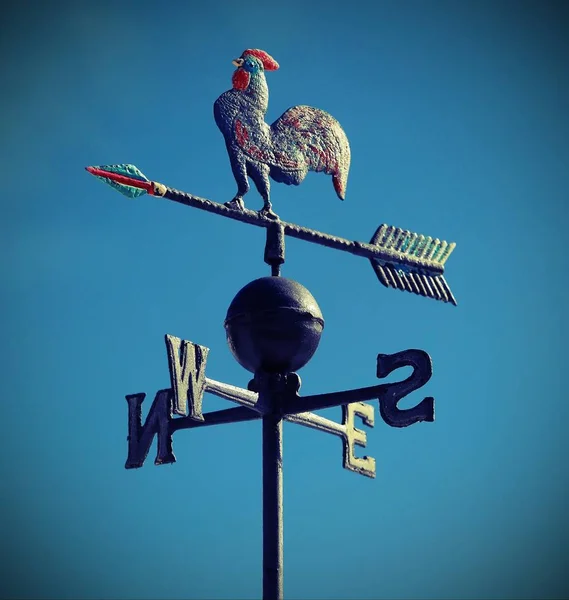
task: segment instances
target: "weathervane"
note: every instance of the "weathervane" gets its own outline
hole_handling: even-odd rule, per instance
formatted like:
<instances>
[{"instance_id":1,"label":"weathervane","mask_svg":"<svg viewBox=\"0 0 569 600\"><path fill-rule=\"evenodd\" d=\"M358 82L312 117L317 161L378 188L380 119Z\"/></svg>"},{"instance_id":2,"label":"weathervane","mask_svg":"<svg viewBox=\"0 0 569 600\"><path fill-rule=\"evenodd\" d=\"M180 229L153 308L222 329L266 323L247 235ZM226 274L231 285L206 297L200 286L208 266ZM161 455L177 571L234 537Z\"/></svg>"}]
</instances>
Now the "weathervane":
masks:
<instances>
[{"instance_id":1,"label":"weathervane","mask_svg":"<svg viewBox=\"0 0 569 600\"><path fill-rule=\"evenodd\" d=\"M326 112L303 105L290 108L270 126L263 122L269 99L264 71L278 70L278 63L264 51L249 49L234 61L233 88L220 96L214 106L214 117L225 139L238 190L236 196L226 205L206 200L149 180L133 165L109 165L86 169L132 199L146 193L267 229L264 260L271 268L271 276L252 281L239 291L231 303L224 322L229 346L236 360L254 376L245 389L206 378L205 372L209 348L169 335L165 336L171 387L157 392L143 426L141 409L145 393L128 395L128 452L126 469L142 467L153 440L157 436L156 464L173 463L172 437L176 430L262 419L263 461L263 600L283 599L283 502L282 424L285 420L339 436L343 443L343 467L373 479L376 472L375 458L355 456L355 445L366 447L366 432L355 427L356 415L368 426L374 427L374 409L364 402L377 399L381 416L390 427L405 427L421 421L434 421L434 399L430 396L411 409L398 409L398 401L430 380L432 369L429 354L416 348L389 355L378 353L376 376L382 379L401 367L412 366L413 372L406 380L345 391L300 396L301 379L296 372L309 361L317 349L325 322L318 304L309 291L298 282L279 276L285 257L285 235L369 258L379 280L386 286L454 304L457 304L444 277L444 265L456 244L381 224L369 243L351 241L282 221L272 210L269 178L281 183L300 185L309 170L331 174L335 191L344 200L350 161L350 146L340 124ZM223 410L203 413L202 404L205 391L241 405ZM245 208L243 198L249 189L248 177L252 179L263 199L263 207L258 213ZM311 411L342 405L341 424L317 415Z\"/></svg>"}]
</instances>

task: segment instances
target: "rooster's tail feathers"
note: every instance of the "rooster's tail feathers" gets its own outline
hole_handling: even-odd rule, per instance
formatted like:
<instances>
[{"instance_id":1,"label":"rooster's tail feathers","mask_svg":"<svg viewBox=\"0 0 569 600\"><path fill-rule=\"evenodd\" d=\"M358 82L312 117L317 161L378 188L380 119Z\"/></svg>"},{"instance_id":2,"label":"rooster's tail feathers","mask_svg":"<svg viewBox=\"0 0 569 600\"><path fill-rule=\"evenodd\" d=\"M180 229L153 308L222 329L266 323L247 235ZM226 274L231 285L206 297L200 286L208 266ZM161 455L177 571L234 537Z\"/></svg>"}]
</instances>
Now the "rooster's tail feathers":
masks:
<instances>
[{"instance_id":1,"label":"rooster's tail feathers","mask_svg":"<svg viewBox=\"0 0 569 600\"><path fill-rule=\"evenodd\" d=\"M334 170L332 174L334 188L340 200L345 200L346 189L351 157L348 141L341 127L340 130L344 140L340 140L340 148L339 157L336 161Z\"/></svg>"},{"instance_id":2,"label":"rooster's tail feathers","mask_svg":"<svg viewBox=\"0 0 569 600\"><path fill-rule=\"evenodd\" d=\"M339 175L335 174L333 176L333 182L334 188L340 200L345 200L345 178L343 178Z\"/></svg>"},{"instance_id":3,"label":"rooster's tail feathers","mask_svg":"<svg viewBox=\"0 0 569 600\"><path fill-rule=\"evenodd\" d=\"M296 106L287 110L271 127L274 132L281 137L285 147L292 142L303 157L307 170L326 173L333 176L333 184L339 198L344 200L350 163L350 147L345 133L336 119L326 112L309 106Z\"/></svg>"}]
</instances>

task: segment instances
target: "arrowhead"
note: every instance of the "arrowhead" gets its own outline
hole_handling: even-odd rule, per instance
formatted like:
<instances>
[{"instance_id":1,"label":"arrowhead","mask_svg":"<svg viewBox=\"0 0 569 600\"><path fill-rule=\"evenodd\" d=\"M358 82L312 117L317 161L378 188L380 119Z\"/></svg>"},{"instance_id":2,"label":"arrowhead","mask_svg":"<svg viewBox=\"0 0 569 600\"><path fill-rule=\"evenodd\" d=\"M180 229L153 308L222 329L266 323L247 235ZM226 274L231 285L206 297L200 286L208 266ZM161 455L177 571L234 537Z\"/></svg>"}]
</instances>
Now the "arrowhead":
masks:
<instances>
[{"instance_id":1,"label":"arrowhead","mask_svg":"<svg viewBox=\"0 0 569 600\"><path fill-rule=\"evenodd\" d=\"M89 166L84 168L90 173L114 188L124 195L130 198L135 198L149 192L151 188L151 183L141 171L136 166L129 164L120 164L116 165Z\"/></svg>"}]
</instances>

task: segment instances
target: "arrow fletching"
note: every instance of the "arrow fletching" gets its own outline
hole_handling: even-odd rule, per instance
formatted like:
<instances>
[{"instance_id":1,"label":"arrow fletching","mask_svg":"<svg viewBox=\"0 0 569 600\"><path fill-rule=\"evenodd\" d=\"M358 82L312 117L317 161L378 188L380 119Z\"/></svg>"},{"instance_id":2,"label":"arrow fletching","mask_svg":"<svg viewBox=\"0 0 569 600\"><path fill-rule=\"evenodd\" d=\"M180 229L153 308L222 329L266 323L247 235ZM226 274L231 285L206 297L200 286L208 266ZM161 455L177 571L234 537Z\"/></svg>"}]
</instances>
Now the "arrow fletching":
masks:
<instances>
[{"instance_id":1,"label":"arrow fletching","mask_svg":"<svg viewBox=\"0 0 569 600\"><path fill-rule=\"evenodd\" d=\"M388 225L382 224L375 233L370 242L393 256L393 260L370 259L372 266L380 282L385 286L405 291L457 305L456 301L443 275L444 265L455 247L456 243L450 243ZM405 260L411 258L413 265Z\"/></svg>"},{"instance_id":2,"label":"arrow fletching","mask_svg":"<svg viewBox=\"0 0 569 600\"><path fill-rule=\"evenodd\" d=\"M130 198L135 198L148 193L153 194L153 183L147 179L145 175L135 166L130 164L123 164L119 165L114 165L92 166L86 167L87 171L114 188L124 195Z\"/></svg>"}]
</instances>

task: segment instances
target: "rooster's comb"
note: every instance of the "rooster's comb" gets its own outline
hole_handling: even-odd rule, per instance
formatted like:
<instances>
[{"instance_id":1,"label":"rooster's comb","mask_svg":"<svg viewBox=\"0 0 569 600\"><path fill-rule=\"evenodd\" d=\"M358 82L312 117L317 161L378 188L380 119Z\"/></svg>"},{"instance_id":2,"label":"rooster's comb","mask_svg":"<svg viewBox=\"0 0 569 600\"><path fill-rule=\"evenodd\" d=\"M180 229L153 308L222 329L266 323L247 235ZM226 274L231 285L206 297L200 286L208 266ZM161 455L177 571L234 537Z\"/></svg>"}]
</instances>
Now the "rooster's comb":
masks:
<instances>
[{"instance_id":1,"label":"rooster's comb","mask_svg":"<svg viewBox=\"0 0 569 600\"><path fill-rule=\"evenodd\" d=\"M269 54L262 50L256 49L247 49L242 53L242 57L245 57L249 55L257 58L263 63L264 70L269 71L273 71L279 69L279 65Z\"/></svg>"}]
</instances>

